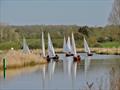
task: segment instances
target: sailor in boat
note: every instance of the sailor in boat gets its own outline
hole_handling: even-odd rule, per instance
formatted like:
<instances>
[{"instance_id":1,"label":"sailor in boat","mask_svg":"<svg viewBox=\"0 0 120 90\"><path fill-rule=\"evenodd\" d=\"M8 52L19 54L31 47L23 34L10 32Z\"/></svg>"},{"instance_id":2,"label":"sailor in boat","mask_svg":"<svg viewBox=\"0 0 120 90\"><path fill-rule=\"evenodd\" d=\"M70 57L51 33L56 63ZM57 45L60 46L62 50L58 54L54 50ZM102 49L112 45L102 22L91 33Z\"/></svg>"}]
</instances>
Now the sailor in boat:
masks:
<instances>
[{"instance_id":1,"label":"sailor in boat","mask_svg":"<svg viewBox=\"0 0 120 90\"><path fill-rule=\"evenodd\" d=\"M52 61L50 60L52 59L57 62L59 61L59 56L57 54L53 57L50 57L48 54L47 57L46 57L48 62Z\"/></svg>"},{"instance_id":2,"label":"sailor in boat","mask_svg":"<svg viewBox=\"0 0 120 90\"><path fill-rule=\"evenodd\" d=\"M80 62L81 60L81 59L80 55L75 56L74 54L73 58L74 62Z\"/></svg>"},{"instance_id":3,"label":"sailor in boat","mask_svg":"<svg viewBox=\"0 0 120 90\"><path fill-rule=\"evenodd\" d=\"M65 53L66 57L72 56L75 55L70 52L66 53L68 52Z\"/></svg>"}]
</instances>

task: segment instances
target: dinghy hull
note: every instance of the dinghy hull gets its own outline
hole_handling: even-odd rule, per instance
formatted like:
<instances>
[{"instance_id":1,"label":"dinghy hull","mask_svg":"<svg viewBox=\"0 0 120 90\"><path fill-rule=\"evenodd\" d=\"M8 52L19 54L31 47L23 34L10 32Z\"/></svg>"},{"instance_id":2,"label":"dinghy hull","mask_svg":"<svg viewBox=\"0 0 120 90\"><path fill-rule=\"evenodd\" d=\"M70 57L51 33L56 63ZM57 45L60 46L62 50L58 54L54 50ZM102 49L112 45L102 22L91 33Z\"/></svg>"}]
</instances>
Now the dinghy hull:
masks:
<instances>
[{"instance_id":1,"label":"dinghy hull","mask_svg":"<svg viewBox=\"0 0 120 90\"><path fill-rule=\"evenodd\" d=\"M88 56L93 56L93 53L87 53Z\"/></svg>"},{"instance_id":2,"label":"dinghy hull","mask_svg":"<svg viewBox=\"0 0 120 90\"><path fill-rule=\"evenodd\" d=\"M73 59L74 62L80 62L81 60L81 59L80 55L76 55L78 56L74 56Z\"/></svg>"}]
</instances>

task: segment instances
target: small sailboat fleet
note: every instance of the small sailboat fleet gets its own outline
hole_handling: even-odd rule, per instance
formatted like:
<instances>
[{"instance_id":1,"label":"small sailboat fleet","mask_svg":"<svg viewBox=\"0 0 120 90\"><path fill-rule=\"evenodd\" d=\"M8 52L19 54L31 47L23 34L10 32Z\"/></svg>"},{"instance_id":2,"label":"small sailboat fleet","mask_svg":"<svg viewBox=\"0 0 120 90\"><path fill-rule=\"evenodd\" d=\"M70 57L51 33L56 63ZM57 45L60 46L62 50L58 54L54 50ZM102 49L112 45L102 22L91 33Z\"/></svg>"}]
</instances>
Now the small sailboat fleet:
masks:
<instances>
[{"instance_id":1,"label":"small sailboat fleet","mask_svg":"<svg viewBox=\"0 0 120 90\"><path fill-rule=\"evenodd\" d=\"M71 39L69 35L67 38L67 41L65 36L64 35L63 49L64 54L65 52L65 57L71 57L72 56L73 57L73 61L80 61L81 59L80 55L77 54L75 40L74 39L74 35L72 32L71 37ZM52 60L57 61L58 61L59 57L55 52L51 38L49 32L48 35L48 50L46 55L45 50L45 43L44 38L44 34L42 31L42 57L43 55L44 59L45 57L48 62ZM93 54L91 52L87 42L84 36L84 50L87 54L88 56L92 56Z\"/></svg>"},{"instance_id":2,"label":"small sailboat fleet","mask_svg":"<svg viewBox=\"0 0 120 90\"><path fill-rule=\"evenodd\" d=\"M80 55L77 55L75 42L74 38L74 34L72 32L72 39L71 37L72 40L72 44L70 41L70 37L68 35L68 38L67 43L65 37L64 38L63 48L63 52L64 52L66 57L73 56L73 60L76 61L80 61Z\"/></svg>"}]
</instances>

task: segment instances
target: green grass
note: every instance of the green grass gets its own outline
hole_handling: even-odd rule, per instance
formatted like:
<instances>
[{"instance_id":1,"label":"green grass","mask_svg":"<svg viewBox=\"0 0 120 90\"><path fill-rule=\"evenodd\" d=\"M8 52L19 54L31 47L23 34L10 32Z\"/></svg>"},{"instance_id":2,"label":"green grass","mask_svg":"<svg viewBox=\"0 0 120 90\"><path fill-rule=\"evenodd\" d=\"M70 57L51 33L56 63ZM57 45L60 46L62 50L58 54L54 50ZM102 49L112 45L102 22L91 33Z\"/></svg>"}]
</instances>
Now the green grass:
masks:
<instances>
[{"instance_id":1,"label":"green grass","mask_svg":"<svg viewBox=\"0 0 120 90\"><path fill-rule=\"evenodd\" d=\"M120 49L120 42L119 41L117 42L107 42L101 43L101 46L105 48L113 48L116 47L114 48L119 47Z\"/></svg>"}]
</instances>

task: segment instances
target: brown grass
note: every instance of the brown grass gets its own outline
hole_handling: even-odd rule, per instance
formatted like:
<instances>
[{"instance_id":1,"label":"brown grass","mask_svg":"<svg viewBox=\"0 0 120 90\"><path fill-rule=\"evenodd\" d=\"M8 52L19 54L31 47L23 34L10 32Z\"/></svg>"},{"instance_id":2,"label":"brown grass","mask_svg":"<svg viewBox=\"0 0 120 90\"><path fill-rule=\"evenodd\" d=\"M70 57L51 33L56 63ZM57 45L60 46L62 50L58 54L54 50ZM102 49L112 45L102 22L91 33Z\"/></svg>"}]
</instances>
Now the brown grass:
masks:
<instances>
[{"instance_id":1,"label":"brown grass","mask_svg":"<svg viewBox=\"0 0 120 90\"><path fill-rule=\"evenodd\" d=\"M111 54L120 55L120 48L90 48L92 52L94 52L98 54ZM62 53L62 48L56 48L55 51L59 53ZM77 52L84 52L84 48L77 48Z\"/></svg>"},{"instance_id":2,"label":"brown grass","mask_svg":"<svg viewBox=\"0 0 120 90\"><path fill-rule=\"evenodd\" d=\"M32 53L28 54L24 54L21 50L15 51L16 50L11 50L9 51L5 54L0 57L0 67L1 69L3 64L2 63L2 59L5 58L6 58L7 64L7 68L14 68L26 66L31 65L41 64L46 63L46 60L39 56L41 55Z\"/></svg>"}]
</instances>

